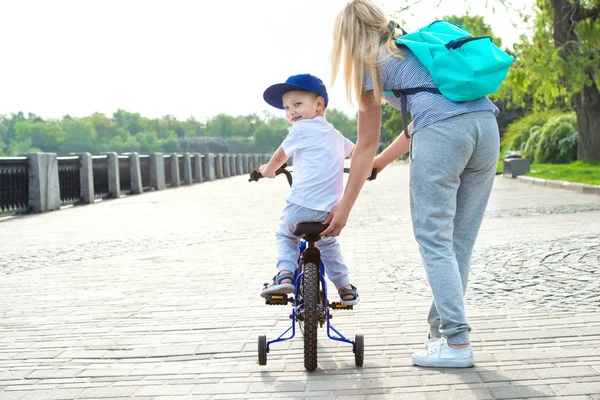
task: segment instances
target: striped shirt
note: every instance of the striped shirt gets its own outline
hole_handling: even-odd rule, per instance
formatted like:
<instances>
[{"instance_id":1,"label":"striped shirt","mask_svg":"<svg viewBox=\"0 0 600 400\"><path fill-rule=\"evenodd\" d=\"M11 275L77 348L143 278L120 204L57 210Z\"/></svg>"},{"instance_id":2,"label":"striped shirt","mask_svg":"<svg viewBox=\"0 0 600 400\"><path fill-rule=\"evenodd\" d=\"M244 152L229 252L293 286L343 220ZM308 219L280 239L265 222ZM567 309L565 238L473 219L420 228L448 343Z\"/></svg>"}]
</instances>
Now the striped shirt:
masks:
<instances>
[{"instance_id":1,"label":"striped shirt","mask_svg":"<svg viewBox=\"0 0 600 400\"><path fill-rule=\"evenodd\" d=\"M457 115L477 111L484 111L489 110L498 116L499 110L486 96L472 101L462 102L454 102L439 94L424 92L419 92L412 95L407 95L408 105L413 121L412 135L420 129L439 121ZM380 63L377 68L382 90L406 89L417 87L428 87L437 88L431 75L418 59L408 48L403 46L402 49L405 53L405 58L401 59L390 57L383 46L379 52L378 59ZM382 91L383 98L394 108L401 110L401 102L400 98ZM366 70L364 85L365 90L372 90L373 86L370 71Z\"/></svg>"}]
</instances>

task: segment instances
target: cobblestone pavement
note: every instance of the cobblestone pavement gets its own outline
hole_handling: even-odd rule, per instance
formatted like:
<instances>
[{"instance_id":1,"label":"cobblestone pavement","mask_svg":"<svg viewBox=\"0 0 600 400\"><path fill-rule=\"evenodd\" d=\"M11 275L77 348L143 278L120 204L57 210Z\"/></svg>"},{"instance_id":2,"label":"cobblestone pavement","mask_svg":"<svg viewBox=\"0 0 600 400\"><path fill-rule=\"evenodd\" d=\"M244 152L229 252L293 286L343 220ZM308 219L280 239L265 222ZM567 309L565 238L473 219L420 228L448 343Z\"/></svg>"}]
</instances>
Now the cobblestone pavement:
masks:
<instances>
[{"instance_id":1,"label":"cobblestone pavement","mask_svg":"<svg viewBox=\"0 0 600 400\"><path fill-rule=\"evenodd\" d=\"M340 241L363 302L352 311L335 311L333 322L341 332L352 339L357 332L365 335L365 365L356 369L350 346L327 339L324 329L319 332L319 368L310 374L303 369L301 337L271 346L267 366L257 366L256 337L265 333L270 340L289 327L289 307L265 306L257 294L261 284L275 274L274 232L288 187L284 178L250 184L243 176L70 208L46 214L8 219L0 224L0 399L86 399L90 398L195 399L298 398L401 399L502 399L531 398L600 399L600 196L523 184L498 176L474 254L471 284L466 297L477 367L464 370L419 368L411 365L409 354L422 347L430 296L411 229L408 206L407 165L399 164L387 168L375 181L366 184Z\"/></svg>"}]
</instances>

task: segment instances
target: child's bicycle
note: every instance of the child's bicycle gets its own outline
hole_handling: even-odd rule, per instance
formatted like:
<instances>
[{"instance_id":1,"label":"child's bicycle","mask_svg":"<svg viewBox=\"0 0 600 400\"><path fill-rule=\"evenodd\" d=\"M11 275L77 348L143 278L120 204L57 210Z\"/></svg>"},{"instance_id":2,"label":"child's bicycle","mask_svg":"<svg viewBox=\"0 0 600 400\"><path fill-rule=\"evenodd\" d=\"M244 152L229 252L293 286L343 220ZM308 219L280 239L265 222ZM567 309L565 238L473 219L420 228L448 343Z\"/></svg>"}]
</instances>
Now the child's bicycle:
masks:
<instances>
[{"instance_id":1,"label":"child's bicycle","mask_svg":"<svg viewBox=\"0 0 600 400\"><path fill-rule=\"evenodd\" d=\"M304 339L304 366L309 372L317 368L317 328L326 324L328 338L351 344L355 359L355 365L359 367L363 366L364 352L364 336L356 333L354 341L346 338L330 323L331 315L329 310L353 310L353 305L344 305L338 302L329 302L327 294L327 286L325 278L324 264L321 260L319 250L314 243L321 239L319 235L327 226L318 221L298 222L294 233L305 240L299 245L300 254L299 265L294 274L295 291L289 298L287 294L268 294L265 301L269 305L282 305L293 304L291 317L292 323L278 338L268 341L265 335L258 336L258 353L259 365L266 365L271 344L292 339L295 335L295 327L296 321ZM291 187L292 177L285 164L276 171L276 175L285 174ZM249 181L257 181L263 177L259 172L255 170L250 173ZM374 180L377 174L374 169L368 180ZM283 336L291 330L291 334L287 337ZM349 172L349 168L345 168L343 172Z\"/></svg>"}]
</instances>

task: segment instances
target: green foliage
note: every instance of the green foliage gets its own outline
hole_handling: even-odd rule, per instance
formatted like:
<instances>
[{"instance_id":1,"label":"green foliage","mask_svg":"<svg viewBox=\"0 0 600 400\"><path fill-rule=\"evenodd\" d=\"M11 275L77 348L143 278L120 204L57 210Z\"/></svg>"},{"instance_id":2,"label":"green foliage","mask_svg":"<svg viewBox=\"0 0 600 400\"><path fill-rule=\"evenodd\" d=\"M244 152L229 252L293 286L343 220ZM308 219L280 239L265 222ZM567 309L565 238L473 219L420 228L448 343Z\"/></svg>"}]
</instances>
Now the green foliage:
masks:
<instances>
[{"instance_id":1,"label":"green foliage","mask_svg":"<svg viewBox=\"0 0 600 400\"><path fill-rule=\"evenodd\" d=\"M275 151L287 135L291 126L289 122L284 118L267 115L264 125L257 131L253 137L254 144L260 148L264 148L267 151Z\"/></svg>"},{"instance_id":2,"label":"green foliage","mask_svg":"<svg viewBox=\"0 0 600 400\"><path fill-rule=\"evenodd\" d=\"M530 133L526 141L523 146L521 154L522 154L522 157L532 159L537 149L539 139L541 132L541 126L535 126L531 128Z\"/></svg>"},{"instance_id":3,"label":"green foliage","mask_svg":"<svg viewBox=\"0 0 600 400\"><path fill-rule=\"evenodd\" d=\"M504 157L508 151L518 151L522 153L525 151L525 146L531 134L532 128L540 127L546 123L551 118L561 114L561 110L550 110L552 111L539 112L535 112L527 115L509 124L501 140L501 145L500 158Z\"/></svg>"},{"instance_id":4,"label":"green foliage","mask_svg":"<svg viewBox=\"0 0 600 400\"><path fill-rule=\"evenodd\" d=\"M502 42L501 38L494 36L491 27L484 22L483 16L472 16L467 14L463 16L458 16L454 15L445 17L442 19L448 20L456 24L464 26L471 35L476 36L490 36L493 43L501 48Z\"/></svg>"},{"instance_id":5,"label":"green foliage","mask_svg":"<svg viewBox=\"0 0 600 400\"><path fill-rule=\"evenodd\" d=\"M234 117L224 114L219 114L208 121L206 125L206 135L212 137L230 137L235 135L234 124Z\"/></svg>"},{"instance_id":6,"label":"green foliage","mask_svg":"<svg viewBox=\"0 0 600 400\"><path fill-rule=\"evenodd\" d=\"M34 121L28 120L18 122L14 125L15 137L13 144L22 149L25 143L30 143L32 148L45 149L43 151L60 153L60 144L64 139L65 135L61 124L57 121L49 121L47 122L39 120Z\"/></svg>"},{"instance_id":7,"label":"green foliage","mask_svg":"<svg viewBox=\"0 0 600 400\"><path fill-rule=\"evenodd\" d=\"M539 129L538 139L534 158L535 163L568 163L577 160L577 121L575 113L569 113L564 115L552 118Z\"/></svg>"},{"instance_id":8,"label":"green foliage","mask_svg":"<svg viewBox=\"0 0 600 400\"><path fill-rule=\"evenodd\" d=\"M163 151L169 153L180 151L179 146L178 140L177 139L177 135L173 133L162 143Z\"/></svg>"},{"instance_id":9,"label":"green foliage","mask_svg":"<svg viewBox=\"0 0 600 400\"><path fill-rule=\"evenodd\" d=\"M92 123L88 121L80 119L68 118L64 117L62 123L62 129L64 133L64 138L61 140L59 148L61 153L76 152L88 152L89 149L96 148L97 144L97 134Z\"/></svg>"},{"instance_id":10,"label":"green foliage","mask_svg":"<svg viewBox=\"0 0 600 400\"><path fill-rule=\"evenodd\" d=\"M355 143L357 139L357 123L355 118L351 119L344 113L335 109L330 109L332 110L327 110L326 117L327 121L329 122L339 131L346 137Z\"/></svg>"},{"instance_id":11,"label":"green foliage","mask_svg":"<svg viewBox=\"0 0 600 400\"><path fill-rule=\"evenodd\" d=\"M119 109L111 117L98 113L81 118L76 118L66 115L62 119L45 121L34 114L25 115L21 112L0 116L0 155L11 156L29 152L43 151L66 155L72 152L89 152L93 154L109 151L120 153L131 152L149 153L158 152L196 151L203 152L270 152L275 150L288 134L291 124L284 118L266 113L263 118L255 114L236 116L220 114L203 123L191 118L181 121L169 115L155 119L146 118L138 114ZM340 111L330 108L327 112L327 119L347 137L355 142L357 133L356 118L350 118Z\"/></svg>"},{"instance_id":12,"label":"green foliage","mask_svg":"<svg viewBox=\"0 0 600 400\"><path fill-rule=\"evenodd\" d=\"M550 0L538 0L536 13L534 19L534 35L530 38L523 36L514 47L516 59L510 69L506 82L501 86L498 97L509 100L511 104L524 105L526 99L532 99L534 110L538 110L557 107L563 109L567 108L572 95L581 91L585 85L592 84L591 76L597 76L600 69L598 58L600 46L600 19L586 19L572 24L571 28L575 34L575 39L562 43L555 43L555 11ZM600 0L576 1L581 7L596 8L600 7ZM568 19L563 19L570 23Z\"/></svg>"},{"instance_id":13,"label":"green foliage","mask_svg":"<svg viewBox=\"0 0 600 400\"><path fill-rule=\"evenodd\" d=\"M536 163L567 163L576 160L577 152L577 120L574 113L562 113L556 109L552 111L533 113L511 124L501 142L501 159L505 156L508 151L515 151L520 152L522 157L531 159Z\"/></svg>"}]
</instances>

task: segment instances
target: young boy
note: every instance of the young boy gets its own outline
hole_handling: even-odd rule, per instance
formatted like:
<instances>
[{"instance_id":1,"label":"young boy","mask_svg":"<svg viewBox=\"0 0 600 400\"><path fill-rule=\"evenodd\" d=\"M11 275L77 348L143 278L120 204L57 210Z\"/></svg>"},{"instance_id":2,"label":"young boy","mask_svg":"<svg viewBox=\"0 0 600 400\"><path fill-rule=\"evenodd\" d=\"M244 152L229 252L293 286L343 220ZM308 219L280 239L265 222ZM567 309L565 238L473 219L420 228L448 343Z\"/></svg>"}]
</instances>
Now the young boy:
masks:
<instances>
[{"instance_id":1,"label":"young boy","mask_svg":"<svg viewBox=\"0 0 600 400\"><path fill-rule=\"evenodd\" d=\"M280 218L279 230L276 234L278 260L277 265L279 272L261 292L261 296L265 297L269 294L281 294L292 293L295 289L293 278L297 266L300 238L293 234L296 223L304 221L324 221L332 208L342 196L344 159L351 156L355 146L329 123L325 119L325 112L328 102L328 95L324 84L320 79L309 74L292 75L283 83L272 85L262 94L266 102L276 108L286 110L286 120L293 124L288 135L273 155L268 163L260 166L259 170L264 177L273 178L277 169L283 165L290 156L294 156L294 177L290 195L286 199L287 204ZM341 254L340 246L335 237L330 236L321 238L316 244L320 251L327 275L337 288L343 305L354 305L360 302L356 287L350 284L347 267Z\"/></svg>"}]
</instances>

